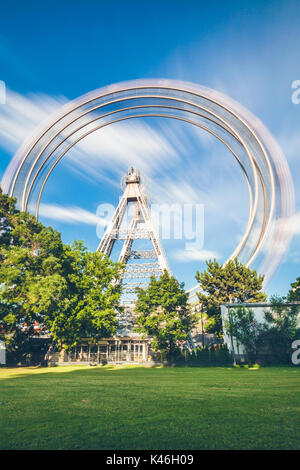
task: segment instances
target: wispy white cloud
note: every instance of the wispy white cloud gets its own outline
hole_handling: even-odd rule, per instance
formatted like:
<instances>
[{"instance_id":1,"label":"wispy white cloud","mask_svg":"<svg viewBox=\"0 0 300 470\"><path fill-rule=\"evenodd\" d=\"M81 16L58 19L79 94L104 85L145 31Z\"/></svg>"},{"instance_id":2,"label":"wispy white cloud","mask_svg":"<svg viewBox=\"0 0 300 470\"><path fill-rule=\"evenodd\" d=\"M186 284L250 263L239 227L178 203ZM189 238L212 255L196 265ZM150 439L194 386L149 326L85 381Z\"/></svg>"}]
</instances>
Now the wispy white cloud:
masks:
<instances>
[{"instance_id":1,"label":"wispy white cloud","mask_svg":"<svg viewBox=\"0 0 300 470\"><path fill-rule=\"evenodd\" d=\"M137 167L146 175L150 177L156 171L162 171L180 164L180 154L184 151L185 145L178 136L175 129L168 125L155 129L145 121L139 120L133 120L114 124L95 131L77 143L66 156L61 164L68 166L71 171L78 172L84 177L97 182L107 180L107 168L113 168L117 174L122 175L127 167L132 165ZM63 96L55 97L44 94L36 94L32 93L25 96L8 89L7 90L6 104L0 107L0 147L12 154L26 141L30 141L38 129L42 129L60 107L69 101ZM84 118L80 118L82 123Z\"/></svg>"},{"instance_id":2,"label":"wispy white cloud","mask_svg":"<svg viewBox=\"0 0 300 470\"><path fill-rule=\"evenodd\" d=\"M162 121L155 128L144 121L133 120L114 124L94 132L79 142L67 155L62 162L70 170L95 183L108 182L118 187L120 178L129 165L137 166L145 176L149 192L155 201L175 203L204 203L208 210L218 210L220 200L224 200L222 182L226 180L230 172L227 161L220 158L220 150L215 139L206 132L192 126L182 125L169 120ZM49 118L67 99L63 97L53 97L43 94L30 94L25 96L7 89L7 104L0 107L0 146L11 153L15 152L25 139L32 138L34 130ZM193 159L194 154L201 156L196 165ZM227 200L231 189L237 185L227 186ZM219 180L213 185L212 175ZM109 173L110 169L116 174L112 177ZM232 199L236 198L236 192L233 190ZM217 176L216 167L220 170Z\"/></svg>"},{"instance_id":3,"label":"wispy white cloud","mask_svg":"<svg viewBox=\"0 0 300 470\"><path fill-rule=\"evenodd\" d=\"M215 251L207 250L174 250L171 254L172 258L178 261L184 262L197 261L205 261L211 259L217 259L221 258L221 255Z\"/></svg>"},{"instance_id":4,"label":"wispy white cloud","mask_svg":"<svg viewBox=\"0 0 300 470\"><path fill-rule=\"evenodd\" d=\"M228 234L236 228L242 232L247 216L248 202L247 190L243 191L244 184L239 167L224 146L208 133L193 126L171 120L160 120L156 121L144 119L126 121L105 127L93 133L76 144L61 162L60 168L65 168L91 183L108 183L113 187L117 198L120 179L130 165L137 166L145 177L146 186L152 202L174 204L205 204L205 232L210 234L206 238L209 242L205 248L215 247L225 253L232 250L232 239ZM68 100L62 97L57 98L39 94L23 96L8 90L7 106L0 107L0 146L13 153L24 139L32 136L35 129L63 104ZM77 207L67 207L45 204L40 207L40 216L68 224L81 223L92 225L102 224L97 216ZM186 256L180 257L182 261L220 256L213 251L191 252ZM219 232L216 228L221 225L227 236L220 239Z\"/></svg>"},{"instance_id":5,"label":"wispy white cloud","mask_svg":"<svg viewBox=\"0 0 300 470\"><path fill-rule=\"evenodd\" d=\"M285 232L291 234L289 235L295 236L300 235L300 212L298 212L289 218L281 219L277 222L283 227L281 228L285 230Z\"/></svg>"},{"instance_id":6,"label":"wispy white cloud","mask_svg":"<svg viewBox=\"0 0 300 470\"><path fill-rule=\"evenodd\" d=\"M141 121L124 122L111 125L94 132L78 143L65 161L65 164L72 168L76 168L85 174L101 180L104 176L104 169L111 168L120 175L124 173L128 166L135 166L143 173L150 176L153 172L174 166L179 163L180 157L179 151L167 137L162 133L153 128L145 122Z\"/></svg>"},{"instance_id":7,"label":"wispy white cloud","mask_svg":"<svg viewBox=\"0 0 300 470\"><path fill-rule=\"evenodd\" d=\"M48 219L59 221L69 224L75 223L96 226L98 225L105 226L110 222L104 218L99 217L95 214L84 209L77 207L63 207L58 205L52 204L41 204L40 208L39 215Z\"/></svg>"},{"instance_id":8,"label":"wispy white cloud","mask_svg":"<svg viewBox=\"0 0 300 470\"><path fill-rule=\"evenodd\" d=\"M288 129L284 129L278 139L281 145L284 150L287 157L290 161L297 159L299 160L300 154L300 135L299 126L297 122L297 127L293 130L290 125ZM299 118L300 116L300 106L299 108Z\"/></svg>"},{"instance_id":9,"label":"wispy white cloud","mask_svg":"<svg viewBox=\"0 0 300 470\"><path fill-rule=\"evenodd\" d=\"M68 101L63 97L52 97L48 95L40 93L34 94L22 95L7 88L6 93L6 104L0 107L0 147L13 154L21 144L27 139L32 137L33 131L45 121L60 107Z\"/></svg>"}]
</instances>

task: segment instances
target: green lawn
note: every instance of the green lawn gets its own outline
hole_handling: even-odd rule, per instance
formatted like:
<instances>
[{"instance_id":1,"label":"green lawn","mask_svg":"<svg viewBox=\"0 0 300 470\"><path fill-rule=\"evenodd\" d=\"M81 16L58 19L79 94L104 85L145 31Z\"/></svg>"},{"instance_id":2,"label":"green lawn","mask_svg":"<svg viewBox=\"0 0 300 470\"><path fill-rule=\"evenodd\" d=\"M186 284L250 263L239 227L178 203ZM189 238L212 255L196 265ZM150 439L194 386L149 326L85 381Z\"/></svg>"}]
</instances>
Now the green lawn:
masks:
<instances>
[{"instance_id":1,"label":"green lawn","mask_svg":"<svg viewBox=\"0 0 300 470\"><path fill-rule=\"evenodd\" d=\"M68 366L52 368L0 369L0 449L182 449L300 449L300 368L294 367L262 368L256 371L240 368L186 368L98 367Z\"/></svg>"}]
</instances>

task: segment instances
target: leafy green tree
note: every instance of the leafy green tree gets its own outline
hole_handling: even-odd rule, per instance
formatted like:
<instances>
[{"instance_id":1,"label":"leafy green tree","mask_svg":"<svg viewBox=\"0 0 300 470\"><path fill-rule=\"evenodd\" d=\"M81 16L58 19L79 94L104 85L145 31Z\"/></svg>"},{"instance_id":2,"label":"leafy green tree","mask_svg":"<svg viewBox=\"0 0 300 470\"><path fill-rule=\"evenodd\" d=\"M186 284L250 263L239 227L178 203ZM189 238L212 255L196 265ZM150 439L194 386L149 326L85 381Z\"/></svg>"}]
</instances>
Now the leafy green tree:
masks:
<instances>
[{"instance_id":1,"label":"leafy green tree","mask_svg":"<svg viewBox=\"0 0 300 470\"><path fill-rule=\"evenodd\" d=\"M292 342L297 339L300 339L300 329L298 326L298 318L300 310L300 305L289 306L283 297L273 296L271 299L271 310L264 312L265 321L264 330L261 338L261 342L264 347L271 355L271 361L279 363L290 363L292 351L291 346Z\"/></svg>"},{"instance_id":2,"label":"leafy green tree","mask_svg":"<svg viewBox=\"0 0 300 470\"><path fill-rule=\"evenodd\" d=\"M60 282L64 281L61 277L62 272L61 261L63 254L63 245L59 233L51 228L47 228L36 221L35 217L27 213L18 211L15 207L15 200L0 192L0 321L3 326L1 336L5 341L8 351L8 357L12 356L17 360L22 359L22 354L27 355L30 349L30 339L34 332L34 321L41 322L41 316L39 312L34 313L32 309L32 292L36 287L39 278L49 279L53 276L60 277Z\"/></svg>"},{"instance_id":3,"label":"leafy green tree","mask_svg":"<svg viewBox=\"0 0 300 470\"><path fill-rule=\"evenodd\" d=\"M300 302L300 277L298 277L295 282L291 284L291 288L287 296L287 301L290 302Z\"/></svg>"},{"instance_id":4,"label":"leafy green tree","mask_svg":"<svg viewBox=\"0 0 300 470\"><path fill-rule=\"evenodd\" d=\"M10 197L3 193L0 187L0 246L9 246L11 239L11 218L15 215L16 211L15 204L16 200Z\"/></svg>"},{"instance_id":5,"label":"leafy green tree","mask_svg":"<svg viewBox=\"0 0 300 470\"><path fill-rule=\"evenodd\" d=\"M120 302L121 286L120 282L121 264L112 262L109 258L98 252L89 252L82 242L74 242L73 246L66 245L64 265L65 278L58 291L61 308L57 312L51 293L47 291L45 284L41 279L41 285L37 292L38 304L34 307L38 311L44 311L45 320L54 339L60 346L73 347L84 338L89 338L96 341L103 337L109 337L116 333L118 324L117 315L121 310ZM44 297L39 293L44 289Z\"/></svg>"},{"instance_id":6,"label":"leafy green tree","mask_svg":"<svg viewBox=\"0 0 300 470\"><path fill-rule=\"evenodd\" d=\"M118 311L121 286L118 282L121 266L98 253L89 253L80 241L71 246L63 244L59 233L50 227L45 227L30 214L18 211L15 207L15 200L0 192L0 322L2 326L0 330L0 339L5 340L9 355L17 361L30 351L30 341L34 332L35 321L45 328L59 345L74 346L83 336L96 339L102 336L109 336L115 332L117 323L116 316Z\"/></svg>"},{"instance_id":7,"label":"leafy green tree","mask_svg":"<svg viewBox=\"0 0 300 470\"><path fill-rule=\"evenodd\" d=\"M176 353L176 349L188 339L188 334L194 324L194 318L190 311L188 304L188 296L185 292L184 287L184 283L180 283L165 270L159 279L152 276L149 284L146 289L136 288L137 296L135 311L137 314L135 321L135 331L153 338L152 345L154 352L159 351L165 353L168 360L173 361Z\"/></svg>"},{"instance_id":8,"label":"leafy green tree","mask_svg":"<svg viewBox=\"0 0 300 470\"><path fill-rule=\"evenodd\" d=\"M215 260L207 260L207 269L200 274L198 270L196 274L196 279L200 285L202 292L197 293L201 307L207 315L206 330L219 336L222 336L222 321L220 307L221 303L242 302L262 302L266 300L267 296L262 291L262 285L264 277L235 259L225 264L220 264Z\"/></svg>"},{"instance_id":9,"label":"leafy green tree","mask_svg":"<svg viewBox=\"0 0 300 470\"><path fill-rule=\"evenodd\" d=\"M231 337L236 339L238 343L244 347L248 361L252 364L256 363L263 330L263 325L256 320L253 310L242 307L239 307L230 309L229 318L225 323L225 327Z\"/></svg>"}]
</instances>

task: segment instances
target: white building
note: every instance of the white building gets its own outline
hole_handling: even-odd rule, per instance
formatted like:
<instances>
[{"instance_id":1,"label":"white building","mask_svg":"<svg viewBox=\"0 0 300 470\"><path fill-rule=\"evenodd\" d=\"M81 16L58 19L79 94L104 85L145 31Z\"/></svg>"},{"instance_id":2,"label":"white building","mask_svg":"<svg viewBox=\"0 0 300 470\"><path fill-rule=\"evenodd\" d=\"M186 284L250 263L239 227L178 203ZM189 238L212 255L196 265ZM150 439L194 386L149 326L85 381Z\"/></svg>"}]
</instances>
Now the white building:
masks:
<instances>
[{"instance_id":1,"label":"white building","mask_svg":"<svg viewBox=\"0 0 300 470\"><path fill-rule=\"evenodd\" d=\"M236 358L243 360L245 352L242 344L237 343L234 337L232 339L230 333L226 329L226 323L230 318L230 313L231 309L236 309L242 307L252 310L258 323L265 323L264 312L270 311L272 307L272 303L228 303L221 305L222 326L224 335L224 341L227 345L230 353L234 353ZM298 322L298 326L300 327L300 302L295 302L293 303L287 303L286 306L299 305ZM292 354L292 348L291 351Z\"/></svg>"}]
</instances>

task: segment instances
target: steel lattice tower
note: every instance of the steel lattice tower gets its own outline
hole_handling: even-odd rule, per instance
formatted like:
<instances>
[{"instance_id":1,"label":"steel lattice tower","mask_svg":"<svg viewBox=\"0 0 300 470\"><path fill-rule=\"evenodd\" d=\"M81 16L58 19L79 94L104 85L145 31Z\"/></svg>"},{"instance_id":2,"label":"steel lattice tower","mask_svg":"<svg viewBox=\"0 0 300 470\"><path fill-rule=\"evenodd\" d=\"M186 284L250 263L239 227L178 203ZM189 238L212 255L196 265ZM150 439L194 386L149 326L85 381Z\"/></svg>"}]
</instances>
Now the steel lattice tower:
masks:
<instances>
[{"instance_id":1,"label":"steel lattice tower","mask_svg":"<svg viewBox=\"0 0 300 470\"><path fill-rule=\"evenodd\" d=\"M158 277L166 270L170 272L165 254L158 236L150 216L148 201L141 180L140 172L136 169L130 168L122 180L124 191L116 210L97 249L108 256L110 256L117 240L122 242L118 261L125 264L122 280L123 287L122 302L125 307L125 313L120 320L124 327L128 327L132 322L132 315L135 296L135 288L140 287L145 288L148 284L152 275ZM139 249L134 246L141 240L147 241L150 249Z\"/></svg>"}]
</instances>

